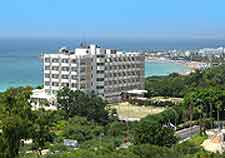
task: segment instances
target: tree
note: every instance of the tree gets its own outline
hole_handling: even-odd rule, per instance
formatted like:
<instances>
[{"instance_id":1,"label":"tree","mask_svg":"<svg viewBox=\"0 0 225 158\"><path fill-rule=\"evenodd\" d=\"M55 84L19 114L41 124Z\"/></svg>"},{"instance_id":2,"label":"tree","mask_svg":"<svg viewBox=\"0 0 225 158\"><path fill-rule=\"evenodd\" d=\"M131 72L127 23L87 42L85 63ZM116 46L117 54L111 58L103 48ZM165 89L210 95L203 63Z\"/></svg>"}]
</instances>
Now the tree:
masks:
<instances>
[{"instance_id":1,"label":"tree","mask_svg":"<svg viewBox=\"0 0 225 158\"><path fill-rule=\"evenodd\" d=\"M42 151L46 146L47 141L48 142L52 142L53 140L53 133L51 132L51 128L53 124L53 121L51 117L50 112L45 111L44 109L40 109L40 110L34 112L33 128L32 132L33 148L34 149L40 152L39 153L41 156L42 154L41 150Z\"/></svg>"},{"instance_id":2,"label":"tree","mask_svg":"<svg viewBox=\"0 0 225 158\"><path fill-rule=\"evenodd\" d=\"M32 118L31 106L29 102L29 98L31 93L31 88L18 88L16 89L10 89L0 95L0 114L2 133L1 137L4 144L4 151L0 151L2 152L5 158L14 158L18 157L20 147L22 138L23 139L27 139L29 136L32 125L32 122L30 121Z\"/></svg>"},{"instance_id":3,"label":"tree","mask_svg":"<svg viewBox=\"0 0 225 158\"><path fill-rule=\"evenodd\" d=\"M94 95L88 95L83 92L79 91L73 91L67 88L62 88L57 95L58 108L64 111L65 113L65 118L68 119L76 115L83 117L87 117L89 121L90 120L91 120L102 123L107 123L109 119L107 110L106 109L106 102L101 98Z\"/></svg>"},{"instance_id":4,"label":"tree","mask_svg":"<svg viewBox=\"0 0 225 158\"><path fill-rule=\"evenodd\" d=\"M168 147L176 143L177 139L174 134L175 134L175 130L169 127L167 124L172 121L176 119L176 114L172 114L176 111L173 112L172 110L168 110L168 111L163 112L160 114L149 116L141 120L136 126L134 130L134 136L135 144L152 144L162 146L168 146Z\"/></svg>"},{"instance_id":5,"label":"tree","mask_svg":"<svg viewBox=\"0 0 225 158\"><path fill-rule=\"evenodd\" d=\"M206 88L210 87L219 88L224 90L225 88L225 79L224 81L225 75L225 64L222 65L203 70L192 73L188 76L184 76L176 74L172 74L168 76L158 76L148 77L145 81L145 87L147 91L148 89L148 96L168 96L183 97L190 89L197 88Z\"/></svg>"},{"instance_id":6,"label":"tree","mask_svg":"<svg viewBox=\"0 0 225 158\"><path fill-rule=\"evenodd\" d=\"M198 88L185 95L184 100L184 105L187 107L191 105L193 106L194 111L195 115L194 118L196 119L200 119L200 121L201 121L207 117L205 116L212 117L213 110L216 111L216 118L218 122L220 118L220 112L224 112L225 98L225 91L217 88Z\"/></svg>"},{"instance_id":7,"label":"tree","mask_svg":"<svg viewBox=\"0 0 225 158\"><path fill-rule=\"evenodd\" d=\"M64 138L69 139L73 139L78 141L79 143L82 142L89 140L101 135L101 133L103 133L104 132L103 127L93 122L88 121L87 119L83 117L76 116L74 117L69 119L67 123L66 121L65 127L63 130L63 134L62 134Z\"/></svg>"},{"instance_id":8,"label":"tree","mask_svg":"<svg viewBox=\"0 0 225 158\"><path fill-rule=\"evenodd\" d=\"M64 115L66 119L67 119L72 116L73 111L74 113L74 108L76 108L74 104L75 104L74 99L74 95L73 97L74 92L68 88L64 88L58 92L57 95L57 101L58 105L57 103L58 108L64 111L65 113L65 115Z\"/></svg>"}]
</instances>

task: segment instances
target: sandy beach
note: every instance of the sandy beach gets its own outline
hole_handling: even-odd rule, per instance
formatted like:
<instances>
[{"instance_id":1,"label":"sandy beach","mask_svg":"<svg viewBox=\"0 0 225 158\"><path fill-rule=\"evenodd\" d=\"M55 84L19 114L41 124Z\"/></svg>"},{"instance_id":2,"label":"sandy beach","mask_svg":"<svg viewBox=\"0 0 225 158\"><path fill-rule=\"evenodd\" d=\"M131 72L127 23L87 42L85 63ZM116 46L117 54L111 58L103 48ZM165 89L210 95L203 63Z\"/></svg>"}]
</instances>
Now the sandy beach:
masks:
<instances>
[{"instance_id":1,"label":"sandy beach","mask_svg":"<svg viewBox=\"0 0 225 158\"><path fill-rule=\"evenodd\" d=\"M179 72L179 74L184 75L189 75L191 73L196 71L197 70L203 69L207 67L207 64L202 62L193 61L177 60L172 60L167 58L161 57L149 57L147 58L146 58L145 62L149 62L162 63L169 63L180 64L184 65L189 68L189 69L184 72Z\"/></svg>"}]
</instances>

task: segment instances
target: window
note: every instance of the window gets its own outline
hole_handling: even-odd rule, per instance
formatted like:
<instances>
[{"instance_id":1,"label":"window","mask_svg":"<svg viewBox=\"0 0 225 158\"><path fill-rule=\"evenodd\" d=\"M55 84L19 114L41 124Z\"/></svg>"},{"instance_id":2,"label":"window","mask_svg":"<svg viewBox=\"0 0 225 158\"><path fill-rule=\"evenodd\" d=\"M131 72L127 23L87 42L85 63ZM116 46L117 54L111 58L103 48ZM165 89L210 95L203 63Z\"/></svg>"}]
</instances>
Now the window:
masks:
<instances>
[{"instance_id":1,"label":"window","mask_svg":"<svg viewBox=\"0 0 225 158\"><path fill-rule=\"evenodd\" d=\"M76 63L78 61L76 59L72 59L72 63Z\"/></svg>"},{"instance_id":2,"label":"window","mask_svg":"<svg viewBox=\"0 0 225 158\"><path fill-rule=\"evenodd\" d=\"M45 70L50 70L50 66L45 66Z\"/></svg>"},{"instance_id":3,"label":"window","mask_svg":"<svg viewBox=\"0 0 225 158\"><path fill-rule=\"evenodd\" d=\"M45 85L48 86L50 85L50 82L45 82Z\"/></svg>"},{"instance_id":4,"label":"window","mask_svg":"<svg viewBox=\"0 0 225 158\"><path fill-rule=\"evenodd\" d=\"M56 74L52 74L52 78L58 79L59 77L60 76Z\"/></svg>"},{"instance_id":5,"label":"window","mask_svg":"<svg viewBox=\"0 0 225 158\"><path fill-rule=\"evenodd\" d=\"M105 66L105 70L110 70L110 66Z\"/></svg>"},{"instance_id":6,"label":"window","mask_svg":"<svg viewBox=\"0 0 225 158\"><path fill-rule=\"evenodd\" d=\"M85 61L81 61L80 64L81 65L86 65L86 62Z\"/></svg>"},{"instance_id":7,"label":"window","mask_svg":"<svg viewBox=\"0 0 225 158\"><path fill-rule=\"evenodd\" d=\"M57 86L55 87L59 86L59 83L58 82L52 82L52 86Z\"/></svg>"},{"instance_id":8,"label":"window","mask_svg":"<svg viewBox=\"0 0 225 158\"><path fill-rule=\"evenodd\" d=\"M55 66L54 67L53 65L52 70L58 71L59 69L59 67Z\"/></svg>"},{"instance_id":9,"label":"window","mask_svg":"<svg viewBox=\"0 0 225 158\"><path fill-rule=\"evenodd\" d=\"M97 58L104 58L106 56L102 55L97 55Z\"/></svg>"},{"instance_id":10,"label":"window","mask_svg":"<svg viewBox=\"0 0 225 158\"><path fill-rule=\"evenodd\" d=\"M57 63L59 62L59 59L58 58L54 58L53 57L52 62Z\"/></svg>"},{"instance_id":11,"label":"window","mask_svg":"<svg viewBox=\"0 0 225 158\"><path fill-rule=\"evenodd\" d=\"M130 58L129 56L128 61L131 61L131 57Z\"/></svg>"},{"instance_id":12,"label":"window","mask_svg":"<svg viewBox=\"0 0 225 158\"><path fill-rule=\"evenodd\" d=\"M69 83L62 83L61 85L64 87L69 87Z\"/></svg>"},{"instance_id":13,"label":"window","mask_svg":"<svg viewBox=\"0 0 225 158\"><path fill-rule=\"evenodd\" d=\"M68 63L68 59L62 59L62 63Z\"/></svg>"},{"instance_id":14,"label":"window","mask_svg":"<svg viewBox=\"0 0 225 158\"><path fill-rule=\"evenodd\" d=\"M72 88L76 88L77 86L77 84L76 83L72 83Z\"/></svg>"},{"instance_id":15,"label":"window","mask_svg":"<svg viewBox=\"0 0 225 158\"><path fill-rule=\"evenodd\" d=\"M68 79L70 77L67 75L62 75L62 79Z\"/></svg>"},{"instance_id":16,"label":"window","mask_svg":"<svg viewBox=\"0 0 225 158\"><path fill-rule=\"evenodd\" d=\"M104 81L104 78L97 78L97 81L101 82Z\"/></svg>"},{"instance_id":17,"label":"window","mask_svg":"<svg viewBox=\"0 0 225 158\"><path fill-rule=\"evenodd\" d=\"M85 72L85 68L83 67L84 68L80 68L80 73L84 73Z\"/></svg>"},{"instance_id":18,"label":"window","mask_svg":"<svg viewBox=\"0 0 225 158\"><path fill-rule=\"evenodd\" d=\"M104 89L104 86L96 86L97 89Z\"/></svg>"},{"instance_id":19,"label":"window","mask_svg":"<svg viewBox=\"0 0 225 158\"><path fill-rule=\"evenodd\" d=\"M82 83L80 86L81 89L85 89L86 85L87 84Z\"/></svg>"},{"instance_id":20,"label":"window","mask_svg":"<svg viewBox=\"0 0 225 158\"><path fill-rule=\"evenodd\" d=\"M45 74L45 78L50 78L50 74Z\"/></svg>"},{"instance_id":21,"label":"window","mask_svg":"<svg viewBox=\"0 0 225 158\"><path fill-rule=\"evenodd\" d=\"M72 77L70 77L74 80L78 78L77 77L76 75L72 75Z\"/></svg>"},{"instance_id":22,"label":"window","mask_svg":"<svg viewBox=\"0 0 225 158\"><path fill-rule=\"evenodd\" d=\"M62 71L69 71L69 67L62 67Z\"/></svg>"},{"instance_id":23,"label":"window","mask_svg":"<svg viewBox=\"0 0 225 158\"><path fill-rule=\"evenodd\" d=\"M98 69L97 74L104 74L104 71L103 70L99 70Z\"/></svg>"},{"instance_id":24,"label":"window","mask_svg":"<svg viewBox=\"0 0 225 158\"><path fill-rule=\"evenodd\" d=\"M76 67L72 67L72 71L77 71L77 68Z\"/></svg>"},{"instance_id":25,"label":"window","mask_svg":"<svg viewBox=\"0 0 225 158\"><path fill-rule=\"evenodd\" d=\"M104 66L104 63L97 63L97 66Z\"/></svg>"},{"instance_id":26,"label":"window","mask_svg":"<svg viewBox=\"0 0 225 158\"><path fill-rule=\"evenodd\" d=\"M80 81L85 81L86 80L85 76L81 76Z\"/></svg>"},{"instance_id":27,"label":"window","mask_svg":"<svg viewBox=\"0 0 225 158\"><path fill-rule=\"evenodd\" d=\"M49 63L50 62L50 58L45 58L45 62Z\"/></svg>"}]
</instances>

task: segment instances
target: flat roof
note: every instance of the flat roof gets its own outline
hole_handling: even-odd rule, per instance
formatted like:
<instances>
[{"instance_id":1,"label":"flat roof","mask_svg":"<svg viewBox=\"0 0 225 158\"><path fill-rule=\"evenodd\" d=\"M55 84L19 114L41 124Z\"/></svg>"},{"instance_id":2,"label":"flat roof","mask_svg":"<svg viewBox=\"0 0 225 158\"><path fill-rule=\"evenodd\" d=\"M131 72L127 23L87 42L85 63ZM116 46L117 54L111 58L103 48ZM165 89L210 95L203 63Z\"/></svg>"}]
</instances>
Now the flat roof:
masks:
<instances>
[{"instance_id":1,"label":"flat roof","mask_svg":"<svg viewBox=\"0 0 225 158\"><path fill-rule=\"evenodd\" d=\"M31 98L36 99L45 99L49 100L50 99L54 99L55 97L56 96L46 94L44 89L36 89L32 91L32 93Z\"/></svg>"},{"instance_id":2,"label":"flat roof","mask_svg":"<svg viewBox=\"0 0 225 158\"><path fill-rule=\"evenodd\" d=\"M141 90L133 89L135 90L131 90L124 92L130 94L135 94L142 95L148 92L147 90Z\"/></svg>"}]
</instances>

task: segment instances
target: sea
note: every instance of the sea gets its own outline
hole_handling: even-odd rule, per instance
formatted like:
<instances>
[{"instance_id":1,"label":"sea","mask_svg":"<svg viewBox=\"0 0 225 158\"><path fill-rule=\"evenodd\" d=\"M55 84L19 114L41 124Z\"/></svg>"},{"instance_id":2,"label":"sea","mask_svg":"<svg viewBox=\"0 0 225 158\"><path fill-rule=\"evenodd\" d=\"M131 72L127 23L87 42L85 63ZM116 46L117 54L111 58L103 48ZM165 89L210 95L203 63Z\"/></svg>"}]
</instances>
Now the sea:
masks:
<instances>
[{"instance_id":1,"label":"sea","mask_svg":"<svg viewBox=\"0 0 225 158\"><path fill-rule=\"evenodd\" d=\"M50 53L55 52L61 47L74 48L79 47L81 42L86 43L96 43L103 47L112 48L116 48L121 50L132 51L157 50L172 49L179 49L212 47L216 47L221 46L225 44L224 40L207 41L201 40L176 41L164 40L159 40L119 39L82 39L68 38L70 39L62 38L0 38L0 91L3 91L11 87L28 86L35 87L42 84L43 79L42 68L42 64L40 58L41 54L46 53ZM145 62L145 76L159 76L168 75L174 72L180 73L184 73L190 70L189 68L184 65L168 62L155 61Z\"/></svg>"}]
</instances>

